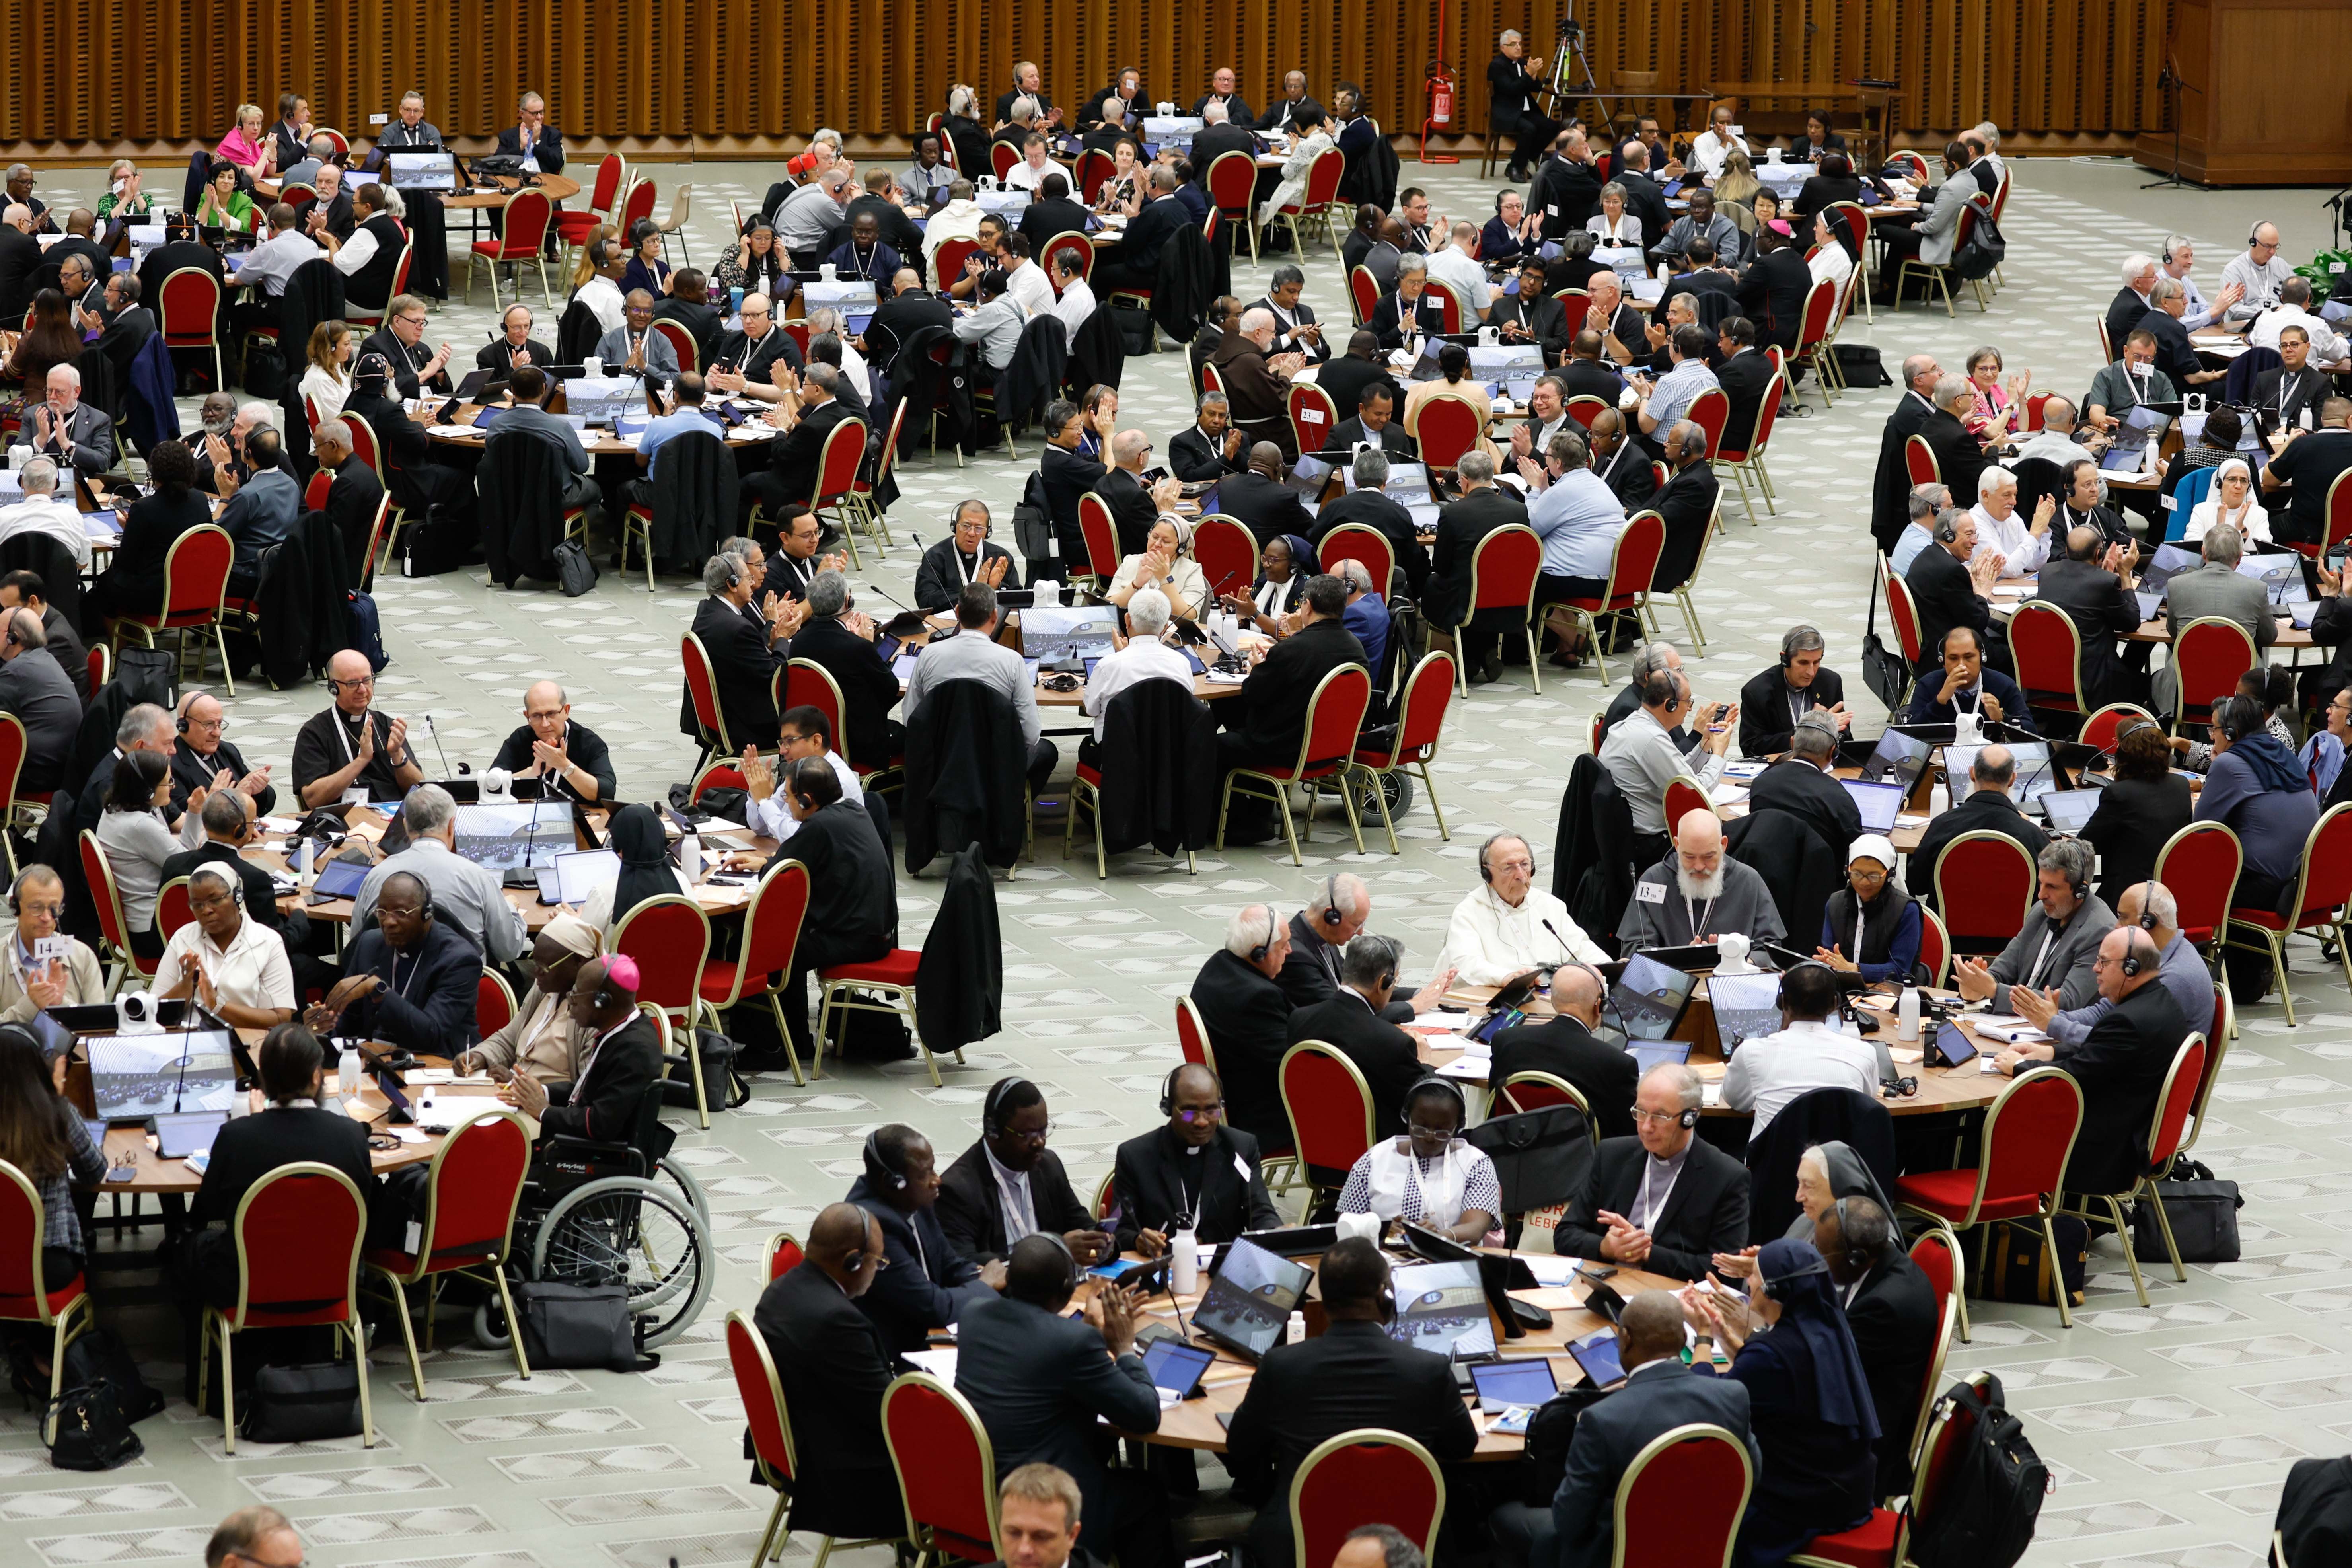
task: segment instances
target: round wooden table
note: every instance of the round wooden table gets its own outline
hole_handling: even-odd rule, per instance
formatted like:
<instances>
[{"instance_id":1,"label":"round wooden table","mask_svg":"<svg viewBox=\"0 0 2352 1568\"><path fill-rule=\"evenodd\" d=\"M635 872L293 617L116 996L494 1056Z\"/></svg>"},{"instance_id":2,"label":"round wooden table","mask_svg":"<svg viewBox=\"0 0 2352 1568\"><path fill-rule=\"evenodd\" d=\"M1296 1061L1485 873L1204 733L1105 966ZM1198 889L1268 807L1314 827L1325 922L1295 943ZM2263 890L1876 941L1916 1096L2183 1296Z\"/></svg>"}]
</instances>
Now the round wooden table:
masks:
<instances>
[{"instance_id":1,"label":"round wooden table","mask_svg":"<svg viewBox=\"0 0 2352 1568\"><path fill-rule=\"evenodd\" d=\"M131 1164L136 1172L130 1181L102 1183L96 1192L122 1194L191 1194L198 1190L202 1178L181 1160L162 1158L152 1142L150 1135L136 1126L110 1127L103 1148L110 1170ZM446 1140L446 1135L428 1132L389 1150L371 1150L371 1166L376 1174L431 1160ZM372 1083L362 1088L362 1100L371 1117L383 1111L388 1105L379 1090ZM453 1095L495 1095L495 1088L442 1087L434 1092ZM335 1075L331 1071L327 1079L331 1086Z\"/></svg>"},{"instance_id":2,"label":"round wooden table","mask_svg":"<svg viewBox=\"0 0 2352 1568\"><path fill-rule=\"evenodd\" d=\"M471 188L462 194L454 192L439 195L444 208L466 210L498 209L503 207L508 198L523 187L521 177L504 176L495 179L490 186ZM541 173L530 188L542 192L553 202L558 204L578 194L582 188L578 181L562 174Z\"/></svg>"}]
</instances>

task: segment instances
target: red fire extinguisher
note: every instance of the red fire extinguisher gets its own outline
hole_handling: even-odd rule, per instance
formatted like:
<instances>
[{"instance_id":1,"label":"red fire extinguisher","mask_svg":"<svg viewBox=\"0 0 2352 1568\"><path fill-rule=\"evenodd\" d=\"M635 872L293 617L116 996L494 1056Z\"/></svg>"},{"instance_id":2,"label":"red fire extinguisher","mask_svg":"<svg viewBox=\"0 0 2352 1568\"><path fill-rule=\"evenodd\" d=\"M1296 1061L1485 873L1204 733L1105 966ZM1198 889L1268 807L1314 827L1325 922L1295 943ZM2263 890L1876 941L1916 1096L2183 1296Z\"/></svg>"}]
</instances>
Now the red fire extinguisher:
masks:
<instances>
[{"instance_id":1,"label":"red fire extinguisher","mask_svg":"<svg viewBox=\"0 0 2352 1568\"><path fill-rule=\"evenodd\" d=\"M1429 68L1425 84L1429 108L1422 131L1419 161L1425 163L1454 163L1460 161L1455 155L1444 153L1433 154L1428 148L1428 140L1433 129L1449 134L1454 132L1458 88L1454 70L1443 62L1433 62Z\"/></svg>"}]
</instances>

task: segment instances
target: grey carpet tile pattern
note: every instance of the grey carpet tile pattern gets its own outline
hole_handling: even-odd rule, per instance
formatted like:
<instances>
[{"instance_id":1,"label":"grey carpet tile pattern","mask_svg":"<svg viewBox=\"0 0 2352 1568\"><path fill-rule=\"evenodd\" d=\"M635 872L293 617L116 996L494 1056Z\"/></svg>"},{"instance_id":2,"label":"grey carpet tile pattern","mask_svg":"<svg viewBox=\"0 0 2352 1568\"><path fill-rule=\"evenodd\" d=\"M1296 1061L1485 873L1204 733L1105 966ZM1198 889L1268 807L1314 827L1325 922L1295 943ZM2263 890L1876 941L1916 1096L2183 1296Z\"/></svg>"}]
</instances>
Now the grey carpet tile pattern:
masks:
<instances>
[{"instance_id":1,"label":"grey carpet tile pattern","mask_svg":"<svg viewBox=\"0 0 2352 1568\"><path fill-rule=\"evenodd\" d=\"M709 1188L720 1274L704 1321L649 1376L541 1372L524 1383L446 1321L419 1406L396 1342L373 1358L378 1447L350 1441L224 1450L217 1426L178 1402L175 1330L150 1290L107 1307L176 1396L165 1415L143 1424L144 1460L105 1479L47 1470L30 1416L0 1413L0 1536L47 1568L194 1562L214 1521L260 1499L295 1517L319 1568L630 1568L748 1563L768 1505L739 1457L741 1411L719 1350L723 1312L755 1303L766 1237L806 1224L855 1177L857 1142L880 1121L913 1121L950 1154L970 1142L986 1084L1016 1070L1045 1085L1074 1182L1091 1193L1119 1139L1150 1124L1159 1078L1176 1058L1171 1007L1236 907L1265 899L1293 909L1334 871L1358 869L1374 888L1372 928L1404 940L1409 974L1431 963L1484 836L1504 826L1528 834L1548 862L1561 787L1593 714L1613 693L1596 672L1513 669L1454 707L1433 772L1452 837L1441 837L1425 801L1400 819L1398 857L1374 827L1358 854L1335 812L1317 823L1303 868L1263 847L1202 855L1197 879L1144 854L1121 857L1099 882L1087 858L1060 859L1058 819L1041 819L1037 859L997 889L1005 952L1005 1033L942 1063L940 1089L918 1064L838 1068L801 1089L771 1074L706 1133L681 1121L680 1154ZM2198 1155L2246 1185L2242 1262L2147 1271L2153 1310L2139 1309L2115 1240L2095 1249L2091 1300L2066 1331L2049 1309L1975 1302L1974 1343L1954 1346L1950 1373L1998 1374L2055 1475L2034 1568L2252 1568L2289 1461L2352 1448L2352 1169L2338 1101L2352 1076L2352 1005L2339 970L2300 938L2288 944L2302 1026L2290 1030L2275 1000L2252 1008ZM677 731L677 641L700 595L691 583L609 573L587 598L488 587L478 568L423 581L378 580L389 665L377 700L407 716L426 755L482 765L515 724L529 679L561 679L581 720L613 743L624 794L643 797L688 774L693 751ZM2023 162L2008 218L2007 281L1988 313L1914 307L1847 326L1894 365L1922 350L1958 369L1972 346L1994 342L2039 385L2079 396L2097 366L2093 321L2115 292L2117 259L2177 230L2204 241L2196 274L2209 292L2251 222L2276 218L2298 259L2325 240L2310 193L2139 192L2137 170L2102 160ZM1881 718L1855 668L1868 605L1867 501L1879 428L1895 395L1879 388L1780 421L1769 456L1780 512L1745 515L1735 492L1695 595L1708 644L1687 666L1702 698L1730 700L1800 619L1821 626L1866 726ZM1037 447L1031 436L1022 454L903 465L893 549L851 576L869 606L906 598L918 552L966 495L991 504L1001 542ZM776 175L771 164L646 166L664 194L695 182L689 255L706 268L717 258L728 197L754 201ZM316 687L277 693L248 679L227 707L246 753L285 768L296 727L327 700ZM1182 360L1171 352L1129 363L1118 419L1164 444L1191 416ZM1470 165L1405 168L1442 208L1484 220L1493 195ZM469 354L495 321L487 289L436 310L430 335ZM1308 298L1328 321L1347 319L1340 270L1328 248L1307 254ZM899 876L903 942L919 943L937 908L936 880ZM98 170L43 172L45 200L89 200ZM1273 267L1241 259L1235 291L1257 298ZM1221 1474L1208 1466L1203 1520L1224 1515ZM1051 716L1067 780L1073 721ZM1664 634L1697 655L1678 614L1665 610Z\"/></svg>"}]
</instances>

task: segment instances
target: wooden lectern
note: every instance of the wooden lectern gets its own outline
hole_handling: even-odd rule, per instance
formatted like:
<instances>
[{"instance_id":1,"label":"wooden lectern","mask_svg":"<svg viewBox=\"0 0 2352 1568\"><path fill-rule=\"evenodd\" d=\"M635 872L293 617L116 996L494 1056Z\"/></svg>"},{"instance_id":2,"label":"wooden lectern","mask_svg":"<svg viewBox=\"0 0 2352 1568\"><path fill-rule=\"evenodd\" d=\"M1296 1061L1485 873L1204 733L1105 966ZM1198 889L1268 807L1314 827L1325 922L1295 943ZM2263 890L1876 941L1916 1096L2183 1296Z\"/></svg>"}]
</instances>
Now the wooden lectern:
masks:
<instances>
[{"instance_id":1,"label":"wooden lectern","mask_svg":"<svg viewBox=\"0 0 2352 1568\"><path fill-rule=\"evenodd\" d=\"M2175 30L2166 50L2178 75L2179 174L2185 179L2210 185L2352 184L2352 76L2330 64L2316 69L2294 69L2293 62L2339 62L2352 56L2352 6L2340 0L2179 0ZM2161 173L2172 173L2175 140L2170 125L2140 132L2135 146L2136 162Z\"/></svg>"}]
</instances>

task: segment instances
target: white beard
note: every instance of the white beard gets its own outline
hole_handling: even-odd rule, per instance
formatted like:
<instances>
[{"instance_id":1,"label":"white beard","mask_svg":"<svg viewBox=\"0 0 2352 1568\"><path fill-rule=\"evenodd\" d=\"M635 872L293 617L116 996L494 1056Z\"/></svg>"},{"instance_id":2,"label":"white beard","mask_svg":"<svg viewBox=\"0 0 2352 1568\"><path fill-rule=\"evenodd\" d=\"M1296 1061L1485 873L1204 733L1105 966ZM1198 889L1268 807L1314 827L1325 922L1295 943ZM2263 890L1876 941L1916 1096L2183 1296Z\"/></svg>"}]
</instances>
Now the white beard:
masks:
<instances>
[{"instance_id":1,"label":"white beard","mask_svg":"<svg viewBox=\"0 0 2352 1568\"><path fill-rule=\"evenodd\" d=\"M1720 896L1724 889L1725 876L1720 865L1712 875L1705 878L1696 878L1677 866L1676 879L1679 890L1685 899L1696 901L1711 901Z\"/></svg>"}]
</instances>

